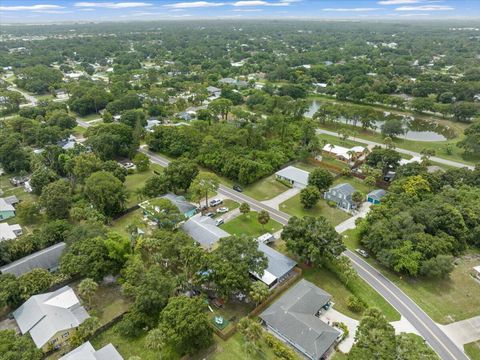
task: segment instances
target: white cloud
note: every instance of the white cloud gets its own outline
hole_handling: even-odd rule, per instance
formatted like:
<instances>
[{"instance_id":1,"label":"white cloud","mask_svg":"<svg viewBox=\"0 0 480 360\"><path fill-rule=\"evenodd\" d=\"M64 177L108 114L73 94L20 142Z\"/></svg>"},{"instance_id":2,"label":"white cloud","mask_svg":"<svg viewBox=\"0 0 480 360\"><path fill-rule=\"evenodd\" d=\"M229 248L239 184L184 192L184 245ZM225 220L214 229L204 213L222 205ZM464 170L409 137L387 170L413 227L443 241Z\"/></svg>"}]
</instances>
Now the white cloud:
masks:
<instances>
[{"instance_id":1,"label":"white cloud","mask_svg":"<svg viewBox=\"0 0 480 360\"><path fill-rule=\"evenodd\" d=\"M55 10L35 10L34 13L51 14L64 14L73 13L73 11L69 11Z\"/></svg>"},{"instance_id":2,"label":"white cloud","mask_svg":"<svg viewBox=\"0 0 480 360\"><path fill-rule=\"evenodd\" d=\"M263 10L261 9L235 9L232 11L237 12L260 12Z\"/></svg>"},{"instance_id":3,"label":"white cloud","mask_svg":"<svg viewBox=\"0 0 480 360\"><path fill-rule=\"evenodd\" d=\"M378 4L383 5L394 5L409 4L413 4L422 2L422 0L382 0L384 1L379 1Z\"/></svg>"},{"instance_id":4,"label":"white cloud","mask_svg":"<svg viewBox=\"0 0 480 360\"><path fill-rule=\"evenodd\" d=\"M78 2L74 4L74 6L79 7L90 7L116 9L123 9L128 8L143 7L152 6L152 4L151 3L139 2L100 2L101 3L93 2Z\"/></svg>"},{"instance_id":5,"label":"white cloud","mask_svg":"<svg viewBox=\"0 0 480 360\"><path fill-rule=\"evenodd\" d=\"M3 11L31 11L50 10L61 9L65 8L63 6L47 4L37 4L39 5L23 6L0 6L0 10Z\"/></svg>"},{"instance_id":6,"label":"white cloud","mask_svg":"<svg viewBox=\"0 0 480 360\"><path fill-rule=\"evenodd\" d=\"M444 11L453 10L455 9L451 6L445 5L423 5L419 6L406 6L400 7L395 9L395 11Z\"/></svg>"},{"instance_id":7,"label":"white cloud","mask_svg":"<svg viewBox=\"0 0 480 360\"><path fill-rule=\"evenodd\" d=\"M246 0L242 1L238 1L232 4L232 5L237 7L250 6L288 6L293 2L291 1L283 1L272 3L274 2L270 2L259 0Z\"/></svg>"},{"instance_id":8,"label":"white cloud","mask_svg":"<svg viewBox=\"0 0 480 360\"><path fill-rule=\"evenodd\" d=\"M334 12L368 12L372 11L381 10L381 8L324 8L323 11Z\"/></svg>"},{"instance_id":9,"label":"white cloud","mask_svg":"<svg viewBox=\"0 0 480 360\"><path fill-rule=\"evenodd\" d=\"M398 16L405 17L409 17L426 16L430 16L430 14L428 13L407 13L405 14L399 14Z\"/></svg>"},{"instance_id":10,"label":"white cloud","mask_svg":"<svg viewBox=\"0 0 480 360\"><path fill-rule=\"evenodd\" d=\"M216 7L226 5L226 3L222 3L203 1L196 1L194 2L185 2L169 4L165 5L167 7L176 9L197 8L201 8Z\"/></svg>"}]
</instances>

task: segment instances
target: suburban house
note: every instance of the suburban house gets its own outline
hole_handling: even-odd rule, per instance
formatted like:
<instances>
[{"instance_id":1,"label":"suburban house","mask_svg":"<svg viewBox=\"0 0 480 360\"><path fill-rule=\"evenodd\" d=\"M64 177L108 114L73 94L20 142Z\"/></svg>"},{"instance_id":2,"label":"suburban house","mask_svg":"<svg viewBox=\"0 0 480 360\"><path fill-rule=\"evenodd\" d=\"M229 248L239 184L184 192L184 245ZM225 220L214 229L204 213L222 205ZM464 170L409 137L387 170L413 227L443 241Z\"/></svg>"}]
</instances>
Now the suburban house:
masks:
<instances>
[{"instance_id":1,"label":"suburban house","mask_svg":"<svg viewBox=\"0 0 480 360\"><path fill-rule=\"evenodd\" d=\"M23 233L22 229L20 225L18 224L14 224L10 225L7 223L0 223L0 241L11 240L15 239Z\"/></svg>"},{"instance_id":2,"label":"suburban house","mask_svg":"<svg viewBox=\"0 0 480 360\"><path fill-rule=\"evenodd\" d=\"M356 191L354 187L347 183L343 183L335 186L331 188L326 192L324 194L324 199L328 201L332 201L336 203L338 207L344 210L349 211L356 209L356 205L352 198L352 194Z\"/></svg>"},{"instance_id":3,"label":"suburban house","mask_svg":"<svg viewBox=\"0 0 480 360\"><path fill-rule=\"evenodd\" d=\"M158 126L159 126L163 123L159 120L155 119L148 119L147 121L147 125L145 126L145 130L148 132L153 132L155 127Z\"/></svg>"},{"instance_id":4,"label":"suburban house","mask_svg":"<svg viewBox=\"0 0 480 360\"><path fill-rule=\"evenodd\" d=\"M275 302L262 313L260 315L261 320L267 328L306 357L313 360L325 359L332 349L341 333L324 322L318 317L322 312L327 310L331 306L330 295L310 282L303 279L283 294L280 299Z\"/></svg>"},{"instance_id":5,"label":"suburban house","mask_svg":"<svg viewBox=\"0 0 480 360\"><path fill-rule=\"evenodd\" d=\"M0 198L0 221L10 218L15 216L15 209L13 205L19 202L16 196L8 196L10 197Z\"/></svg>"},{"instance_id":6,"label":"suburban house","mask_svg":"<svg viewBox=\"0 0 480 360\"><path fill-rule=\"evenodd\" d=\"M98 350L95 350L89 341L88 341L78 347L60 358L59 360L123 360L123 357L119 353L115 347L110 343Z\"/></svg>"},{"instance_id":7,"label":"suburban house","mask_svg":"<svg viewBox=\"0 0 480 360\"><path fill-rule=\"evenodd\" d=\"M79 300L71 287L65 286L55 291L30 297L23 305L12 313L19 327L22 334L29 333L34 342L37 347L45 352L62 346L72 335L80 324L90 316L81 304Z\"/></svg>"},{"instance_id":8,"label":"suburban house","mask_svg":"<svg viewBox=\"0 0 480 360\"><path fill-rule=\"evenodd\" d=\"M255 278L261 281L266 284L269 288L273 288L278 284L282 282L291 275L297 263L293 260L274 249L263 243L259 241L258 250L262 252L266 257L268 261L268 265L264 272L262 277L255 273L251 273Z\"/></svg>"},{"instance_id":9,"label":"suburban house","mask_svg":"<svg viewBox=\"0 0 480 360\"><path fill-rule=\"evenodd\" d=\"M146 216L152 220L157 222L159 218L160 214L160 209L156 203L160 199L165 199L170 201L174 205L175 205L182 215L188 218L192 217L196 212L197 207L185 200L184 196L178 196L172 193L169 193L156 199L153 199L142 202L139 206L143 211L145 216Z\"/></svg>"},{"instance_id":10,"label":"suburban house","mask_svg":"<svg viewBox=\"0 0 480 360\"><path fill-rule=\"evenodd\" d=\"M61 147L61 148L65 150L72 149L76 146L74 145L77 144L77 139L74 135L70 135L69 137L65 139L58 142L57 145Z\"/></svg>"},{"instance_id":11,"label":"suburban house","mask_svg":"<svg viewBox=\"0 0 480 360\"><path fill-rule=\"evenodd\" d=\"M208 86L207 89L206 89L209 94L209 100L213 100L219 98L221 95L221 89L218 88L213 86Z\"/></svg>"},{"instance_id":12,"label":"suburban house","mask_svg":"<svg viewBox=\"0 0 480 360\"><path fill-rule=\"evenodd\" d=\"M275 173L276 179L282 182L287 182L293 187L303 189L308 185L309 172L292 166L289 166L280 170Z\"/></svg>"},{"instance_id":13,"label":"suburban house","mask_svg":"<svg viewBox=\"0 0 480 360\"><path fill-rule=\"evenodd\" d=\"M322 151L332 156L339 160L347 163L356 160L364 154L365 148L360 146L355 146L351 148L346 148L341 146L335 145L327 144L323 147Z\"/></svg>"},{"instance_id":14,"label":"suburban house","mask_svg":"<svg viewBox=\"0 0 480 360\"><path fill-rule=\"evenodd\" d=\"M382 198L386 195L386 191L382 189L376 189L367 194L367 201L373 204L378 204L380 203Z\"/></svg>"},{"instance_id":15,"label":"suburban house","mask_svg":"<svg viewBox=\"0 0 480 360\"><path fill-rule=\"evenodd\" d=\"M19 276L37 268L45 269L51 272L55 271L58 269L61 256L66 247L66 243L62 242L41 250L15 261L0 268L0 273L5 274L9 273L18 277Z\"/></svg>"},{"instance_id":16,"label":"suburban house","mask_svg":"<svg viewBox=\"0 0 480 360\"><path fill-rule=\"evenodd\" d=\"M213 250L215 246L219 239L230 236L230 234L217 226L215 220L209 217L197 214L182 224L181 228L196 241L206 250Z\"/></svg>"}]
</instances>

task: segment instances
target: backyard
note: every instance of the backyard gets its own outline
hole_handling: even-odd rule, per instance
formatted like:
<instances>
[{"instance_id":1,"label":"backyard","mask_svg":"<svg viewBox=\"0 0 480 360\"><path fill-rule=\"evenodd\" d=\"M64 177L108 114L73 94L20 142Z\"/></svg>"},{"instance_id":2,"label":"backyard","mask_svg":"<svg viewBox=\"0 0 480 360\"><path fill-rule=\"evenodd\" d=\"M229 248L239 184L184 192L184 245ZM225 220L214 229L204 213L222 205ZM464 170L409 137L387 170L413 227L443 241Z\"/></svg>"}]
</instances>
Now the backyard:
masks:
<instances>
[{"instance_id":1,"label":"backyard","mask_svg":"<svg viewBox=\"0 0 480 360\"><path fill-rule=\"evenodd\" d=\"M253 236L257 237L268 232L273 233L279 231L282 227L282 225L275 221L271 219L267 224L263 226L259 223L257 219L258 213L252 211L247 214L243 214L228 222L220 226L224 230L229 233L233 235L242 235Z\"/></svg>"},{"instance_id":2,"label":"backyard","mask_svg":"<svg viewBox=\"0 0 480 360\"><path fill-rule=\"evenodd\" d=\"M477 250L469 250L462 256L456 259L455 263L455 267L449 278L441 279L434 279L412 278L401 276L387 269L378 263L375 259L371 258L366 259L370 264L374 266L399 287L421 307L435 321L442 324L446 324L480 315L479 314L480 304L480 284L471 275L472 267L480 264L480 252ZM359 246L358 232L354 230L350 230L344 233L346 236L344 241L347 247L354 249Z\"/></svg>"},{"instance_id":3,"label":"backyard","mask_svg":"<svg viewBox=\"0 0 480 360\"><path fill-rule=\"evenodd\" d=\"M275 175L271 175L258 181L253 184L249 185L244 188L244 193L249 196L257 200L262 201L268 200L273 198L278 195L290 189L285 185L275 179Z\"/></svg>"},{"instance_id":4,"label":"backyard","mask_svg":"<svg viewBox=\"0 0 480 360\"><path fill-rule=\"evenodd\" d=\"M295 195L295 196L280 204L279 209L280 210L293 216L301 217L306 216L323 216L334 226L346 220L350 217L350 214L339 209L334 207L330 207L325 200L321 199L317 203L313 208L309 209L305 209L300 200L300 194Z\"/></svg>"},{"instance_id":5,"label":"backyard","mask_svg":"<svg viewBox=\"0 0 480 360\"><path fill-rule=\"evenodd\" d=\"M153 176L155 171L161 172L163 168L159 165L155 164L151 164L150 169L146 171L140 172L135 171L134 173L127 176L124 184L127 190L128 195L127 206L128 208L140 202L137 196L136 191L144 186L147 180L152 176Z\"/></svg>"}]
</instances>

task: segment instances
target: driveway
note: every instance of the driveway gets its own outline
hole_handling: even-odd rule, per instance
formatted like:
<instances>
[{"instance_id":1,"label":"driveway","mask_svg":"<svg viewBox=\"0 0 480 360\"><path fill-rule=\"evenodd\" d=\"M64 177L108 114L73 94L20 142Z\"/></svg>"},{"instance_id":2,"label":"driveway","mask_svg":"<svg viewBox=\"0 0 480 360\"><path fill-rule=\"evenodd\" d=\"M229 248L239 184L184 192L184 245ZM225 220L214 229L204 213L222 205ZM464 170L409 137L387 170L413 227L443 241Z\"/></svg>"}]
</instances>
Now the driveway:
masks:
<instances>
[{"instance_id":1,"label":"driveway","mask_svg":"<svg viewBox=\"0 0 480 360\"><path fill-rule=\"evenodd\" d=\"M278 195L272 199L264 201L262 203L272 208L279 210L279 205L289 199L295 196L299 193L301 189L297 188L292 188Z\"/></svg>"},{"instance_id":2,"label":"driveway","mask_svg":"<svg viewBox=\"0 0 480 360\"><path fill-rule=\"evenodd\" d=\"M472 342L480 340L480 316L471 318L446 325L437 324L453 341L459 348L463 350L463 345Z\"/></svg>"},{"instance_id":3,"label":"driveway","mask_svg":"<svg viewBox=\"0 0 480 360\"><path fill-rule=\"evenodd\" d=\"M336 310L331 308L320 316L321 320L330 325L334 322L339 322L343 323L347 326L349 331L349 335L338 345L339 350L344 353L348 353L353 345L356 332L357 328L359 324L359 321L344 315Z\"/></svg>"},{"instance_id":4,"label":"driveway","mask_svg":"<svg viewBox=\"0 0 480 360\"><path fill-rule=\"evenodd\" d=\"M370 210L370 208L372 204L368 202L364 202L361 207L360 209L355 215L336 226L335 229L338 233L342 233L350 229L354 229L356 227L355 222L358 218L362 218L366 216Z\"/></svg>"}]
</instances>

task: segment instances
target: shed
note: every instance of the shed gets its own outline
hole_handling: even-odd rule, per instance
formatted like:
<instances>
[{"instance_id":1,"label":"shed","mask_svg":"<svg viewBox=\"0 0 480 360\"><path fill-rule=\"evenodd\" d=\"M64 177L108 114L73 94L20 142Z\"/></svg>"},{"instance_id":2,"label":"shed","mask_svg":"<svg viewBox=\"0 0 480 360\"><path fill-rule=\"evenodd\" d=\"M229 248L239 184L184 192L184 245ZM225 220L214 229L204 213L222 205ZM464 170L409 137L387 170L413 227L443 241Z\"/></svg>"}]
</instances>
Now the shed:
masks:
<instances>
[{"instance_id":1,"label":"shed","mask_svg":"<svg viewBox=\"0 0 480 360\"><path fill-rule=\"evenodd\" d=\"M386 191L382 189L376 189L367 194L367 201L373 204L378 204L380 203L382 198L386 195Z\"/></svg>"}]
</instances>

